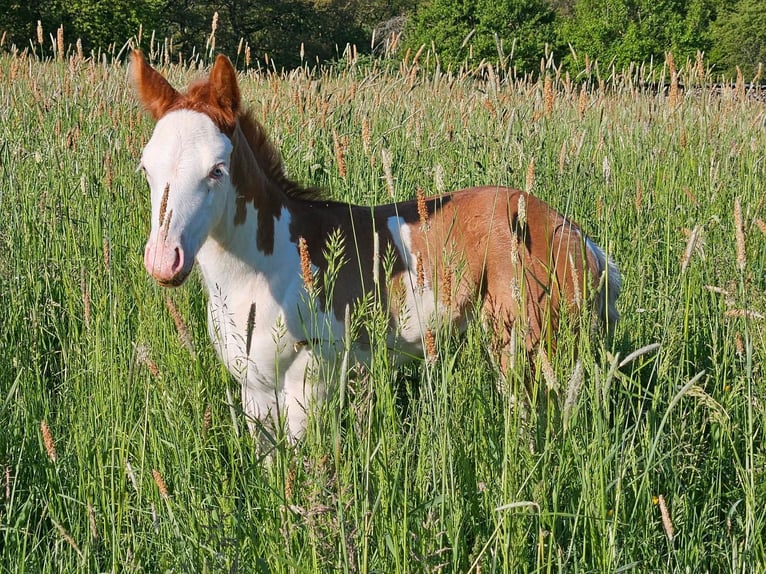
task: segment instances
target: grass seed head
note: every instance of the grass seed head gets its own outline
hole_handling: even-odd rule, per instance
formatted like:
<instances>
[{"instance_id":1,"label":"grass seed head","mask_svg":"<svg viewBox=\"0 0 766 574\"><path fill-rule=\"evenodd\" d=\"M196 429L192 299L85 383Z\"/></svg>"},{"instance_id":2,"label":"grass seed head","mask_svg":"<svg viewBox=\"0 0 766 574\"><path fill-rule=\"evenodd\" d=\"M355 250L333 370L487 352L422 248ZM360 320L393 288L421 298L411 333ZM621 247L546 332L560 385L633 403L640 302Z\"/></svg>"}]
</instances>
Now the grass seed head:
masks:
<instances>
[{"instance_id":1,"label":"grass seed head","mask_svg":"<svg viewBox=\"0 0 766 574\"><path fill-rule=\"evenodd\" d=\"M424 288L425 284L425 275L424 268L423 259L419 251L417 255L416 272L416 283L417 287L421 292Z\"/></svg>"},{"instance_id":2,"label":"grass seed head","mask_svg":"<svg viewBox=\"0 0 766 574\"><path fill-rule=\"evenodd\" d=\"M658 497L658 502L660 510L663 527L667 537L669 541L673 542L674 534L674 530L673 526L664 496L661 493Z\"/></svg>"},{"instance_id":3,"label":"grass seed head","mask_svg":"<svg viewBox=\"0 0 766 574\"><path fill-rule=\"evenodd\" d=\"M552 114L555 100L555 95L552 84L552 81L549 75L546 75L544 81L543 96L544 94L544 106L545 114L548 118Z\"/></svg>"},{"instance_id":4,"label":"grass seed head","mask_svg":"<svg viewBox=\"0 0 766 574\"><path fill-rule=\"evenodd\" d=\"M558 394L559 390L559 384L552 365L542 344L538 348L538 358L542 374L547 386L548 390Z\"/></svg>"},{"instance_id":5,"label":"grass seed head","mask_svg":"<svg viewBox=\"0 0 766 574\"><path fill-rule=\"evenodd\" d=\"M88 502L87 505L88 516L92 539L95 541L99 539L99 536L94 508L91 502Z\"/></svg>"},{"instance_id":6,"label":"grass seed head","mask_svg":"<svg viewBox=\"0 0 766 574\"><path fill-rule=\"evenodd\" d=\"M428 228L428 219L429 215L425 195L422 188L418 187L416 192L417 202L417 209L420 222L421 228L426 229Z\"/></svg>"},{"instance_id":7,"label":"grass seed head","mask_svg":"<svg viewBox=\"0 0 766 574\"><path fill-rule=\"evenodd\" d=\"M391 163L391 158L390 153L387 149L383 148L381 151L382 167L383 165L384 176L388 193L391 198L395 198L395 192L394 179L392 174Z\"/></svg>"},{"instance_id":8,"label":"grass seed head","mask_svg":"<svg viewBox=\"0 0 766 574\"><path fill-rule=\"evenodd\" d=\"M57 462L57 454L54 439L47 423L44 419L41 422L41 432L45 449L49 458L53 462Z\"/></svg>"},{"instance_id":9,"label":"grass seed head","mask_svg":"<svg viewBox=\"0 0 766 574\"><path fill-rule=\"evenodd\" d=\"M746 265L745 239L743 226L741 206L739 198L736 196L734 206L735 241L736 251L736 257L737 267L740 272L744 272Z\"/></svg>"},{"instance_id":10,"label":"grass seed head","mask_svg":"<svg viewBox=\"0 0 766 574\"><path fill-rule=\"evenodd\" d=\"M438 355L437 354L435 335L432 329L426 329L425 338L425 345L426 357L427 361L432 363L436 361Z\"/></svg>"},{"instance_id":11,"label":"grass seed head","mask_svg":"<svg viewBox=\"0 0 766 574\"><path fill-rule=\"evenodd\" d=\"M301 274L305 289L310 295L313 291L314 287L314 278L311 269L311 264L308 246L305 239L302 235L299 239L298 244L301 268Z\"/></svg>"},{"instance_id":12,"label":"grass seed head","mask_svg":"<svg viewBox=\"0 0 766 574\"><path fill-rule=\"evenodd\" d=\"M165 302L166 302L166 306L173 320L179 340L183 347L187 349L192 356L196 355L191 335L183 318L177 307L171 298L167 295Z\"/></svg>"},{"instance_id":13,"label":"grass seed head","mask_svg":"<svg viewBox=\"0 0 766 574\"><path fill-rule=\"evenodd\" d=\"M536 159L532 158L529 163L527 168L526 175L526 182L525 189L527 193L532 193L535 185L535 160Z\"/></svg>"},{"instance_id":14,"label":"grass seed head","mask_svg":"<svg viewBox=\"0 0 766 574\"><path fill-rule=\"evenodd\" d=\"M161 474L157 469L153 469L152 474L154 481L160 493L163 498L168 498L169 494L167 486Z\"/></svg>"},{"instance_id":15,"label":"grass seed head","mask_svg":"<svg viewBox=\"0 0 766 574\"><path fill-rule=\"evenodd\" d=\"M341 141L336 130L333 129L332 133L334 154L340 177L345 180L347 172L345 157L345 147Z\"/></svg>"},{"instance_id":16,"label":"grass seed head","mask_svg":"<svg viewBox=\"0 0 766 574\"><path fill-rule=\"evenodd\" d=\"M63 24L58 27L57 33L56 45L57 49L57 58L62 61L64 57L65 48L64 41L64 31Z\"/></svg>"}]
</instances>

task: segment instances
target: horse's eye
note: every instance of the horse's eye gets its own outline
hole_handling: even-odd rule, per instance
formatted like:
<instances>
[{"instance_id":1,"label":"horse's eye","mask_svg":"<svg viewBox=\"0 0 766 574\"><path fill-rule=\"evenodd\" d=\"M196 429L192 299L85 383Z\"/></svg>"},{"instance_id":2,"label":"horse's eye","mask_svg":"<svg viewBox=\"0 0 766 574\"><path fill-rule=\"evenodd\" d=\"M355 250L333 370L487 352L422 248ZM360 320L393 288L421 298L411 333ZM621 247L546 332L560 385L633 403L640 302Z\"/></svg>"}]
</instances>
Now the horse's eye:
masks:
<instances>
[{"instance_id":1,"label":"horse's eye","mask_svg":"<svg viewBox=\"0 0 766 574\"><path fill-rule=\"evenodd\" d=\"M222 166L220 165L216 165L210 172L209 177L214 180L216 180L220 179L224 176L225 172Z\"/></svg>"}]
</instances>

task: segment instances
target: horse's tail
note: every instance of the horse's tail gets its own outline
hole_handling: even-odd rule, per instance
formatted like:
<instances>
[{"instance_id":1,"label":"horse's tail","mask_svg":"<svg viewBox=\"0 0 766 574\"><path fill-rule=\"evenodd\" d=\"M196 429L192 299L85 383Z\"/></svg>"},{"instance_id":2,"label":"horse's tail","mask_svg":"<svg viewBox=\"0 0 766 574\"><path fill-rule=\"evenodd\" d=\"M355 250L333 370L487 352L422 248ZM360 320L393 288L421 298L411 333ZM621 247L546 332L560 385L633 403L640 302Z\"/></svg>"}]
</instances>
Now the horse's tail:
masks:
<instances>
[{"instance_id":1,"label":"horse's tail","mask_svg":"<svg viewBox=\"0 0 766 574\"><path fill-rule=\"evenodd\" d=\"M613 334L616 324L619 319L619 313L616 306L616 301L621 291L622 281L619 269L613 261L605 255L604 251L594 242L586 236L586 247L595 262L595 274L597 282L597 291L593 302L596 315L601 324L605 326L608 334Z\"/></svg>"}]
</instances>

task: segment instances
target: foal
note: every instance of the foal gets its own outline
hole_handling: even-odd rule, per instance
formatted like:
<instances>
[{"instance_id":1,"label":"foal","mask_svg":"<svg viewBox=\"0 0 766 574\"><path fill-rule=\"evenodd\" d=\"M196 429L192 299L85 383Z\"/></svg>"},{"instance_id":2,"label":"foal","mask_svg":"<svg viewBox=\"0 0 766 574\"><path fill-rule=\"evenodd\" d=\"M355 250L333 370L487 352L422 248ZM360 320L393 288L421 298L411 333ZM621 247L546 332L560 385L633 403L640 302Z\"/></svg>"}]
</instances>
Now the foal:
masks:
<instances>
[{"instance_id":1,"label":"foal","mask_svg":"<svg viewBox=\"0 0 766 574\"><path fill-rule=\"evenodd\" d=\"M330 382L319 364L337 364L346 334L345 313L375 291L385 303L389 326L386 344L399 357L419 356L437 324L451 323L461 331L477 304L500 341L502 369L513 337L518 333L531 354L541 344L553 349L561 311L591 304L595 318L611 329L618 317L615 303L622 285L618 270L580 228L540 200L518 190L491 186L468 189L425 199L368 207L332 202L286 178L279 153L258 121L243 109L235 70L226 57L218 55L207 79L192 85L185 94L178 92L134 50L132 72L139 99L156 121L155 131L143 151L140 165L151 189L151 231L144 253L145 268L161 286L181 286L197 260L209 298L208 311L209 334L221 359L241 384L243 409L250 420L280 424L283 417L290 437L299 437L305 429L308 406L323 400ZM325 249L332 235L343 253L333 290L313 299L327 265ZM355 356L363 358L370 350L363 332L354 343ZM389 260L387 276L379 280L384 253Z\"/></svg>"}]
</instances>

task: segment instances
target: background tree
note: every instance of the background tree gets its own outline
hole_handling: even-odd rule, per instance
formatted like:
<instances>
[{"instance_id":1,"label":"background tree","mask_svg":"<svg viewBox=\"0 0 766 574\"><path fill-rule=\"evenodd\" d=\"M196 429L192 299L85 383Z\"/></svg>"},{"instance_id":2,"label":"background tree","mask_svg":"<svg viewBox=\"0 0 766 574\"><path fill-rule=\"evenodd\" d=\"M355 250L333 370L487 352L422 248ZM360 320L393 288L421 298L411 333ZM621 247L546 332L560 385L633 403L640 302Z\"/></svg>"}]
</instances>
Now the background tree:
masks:
<instances>
[{"instance_id":1,"label":"background tree","mask_svg":"<svg viewBox=\"0 0 766 574\"><path fill-rule=\"evenodd\" d=\"M672 51L677 59L695 58L697 51L706 51L710 45L708 31L710 23L715 16L715 0L611 0L577 0L573 5L572 17L562 23L560 35L573 47L576 54L582 56L586 55L603 63L613 63L619 68L626 67L632 62L639 62L651 59L662 61L666 52ZM566 61L576 68L582 65L582 59L576 63L573 56L569 56Z\"/></svg>"},{"instance_id":2,"label":"background tree","mask_svg":"<svg viewBox=\"0 0 766 574\"><path fill-rule=\"evenodd\" d=\"M406 44L415 51L422 45L434 46L444 66L457 67L465 62L474 64L483 59L497 61L504 56L513 56L512 62L507 62L523 70L538 70L540 59L545 55L546 45L556 44L555 12L545 0L429 0L420 4L411 16L406 32Z\"/></svg>"},{"instance_id":3,"label":"background tree","mask_svg":"<svg viewBox=\"0 0 766 574\"><path fill-rule=\"evenodd\" d=\"M718 63L720 71L730 78L736 77L736 66L739 66L746 80L751 80L757 75L759 64L766 64L766 4L761 0L739 0L734 6L732 10L722 12L712 28L711 34L714 48L710 51L714 61ZM761 76L760 81L765 81Z\"/></svg>"}]
</instances>

